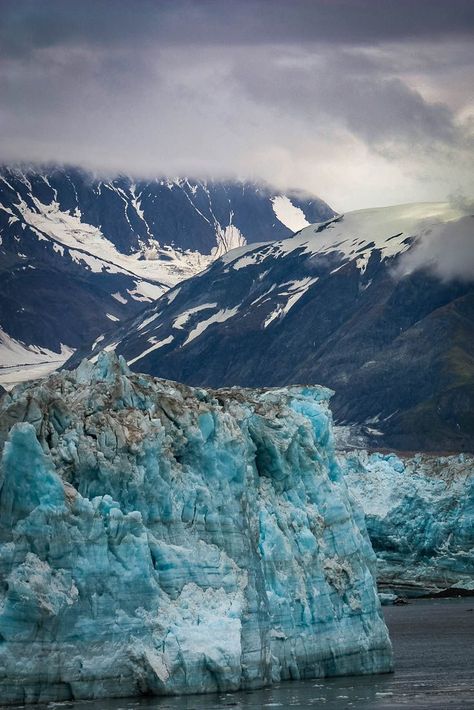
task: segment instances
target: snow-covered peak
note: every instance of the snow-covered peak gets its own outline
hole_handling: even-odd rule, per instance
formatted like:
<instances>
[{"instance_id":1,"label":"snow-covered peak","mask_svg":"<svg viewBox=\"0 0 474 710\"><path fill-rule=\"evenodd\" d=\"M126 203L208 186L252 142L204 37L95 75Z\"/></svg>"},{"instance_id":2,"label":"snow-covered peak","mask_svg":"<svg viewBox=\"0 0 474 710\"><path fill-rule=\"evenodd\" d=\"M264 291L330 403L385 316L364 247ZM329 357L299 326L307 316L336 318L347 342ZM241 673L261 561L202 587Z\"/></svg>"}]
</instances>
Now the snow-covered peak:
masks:
<instances>
[{"instance_id":1,"label":"snow-covered peak","mask_svg":"<svg viewBox=\"0 0 474 710\"><path fill-rule=\"evenodd\" d=\"M380 249L384 258L400 253L408 247L407 238L415 238L437 224L459 219L463 213L448 203L415 203L352 211L326 222L310 226L302 230L296 238L301 243L308 239L308 249L320 252L338 250L350 257L366 249Z\"/></svg>"},{"instance_id":2,"label":"snow-covered peak","mask_svg":"<svg viewBox=\"0 0 474 710\"><path fill-rule=\"evenodd\" d=\"M415 203L352 211L323 222L316 223L305 227L292 238L267 244L251 245L232 251L224 256L223 260L237 270L253 263L260 263L267 258L276 258L287 255L297 250L301 250L309 255L324 254L338 252L350 261L355 259L360 270L364 271L371 253L378 249L382 260L399 254L407 250L413 240L428 234L439 225L462 218L464 212L448 203Z\"/></svg>"}]
</instances>

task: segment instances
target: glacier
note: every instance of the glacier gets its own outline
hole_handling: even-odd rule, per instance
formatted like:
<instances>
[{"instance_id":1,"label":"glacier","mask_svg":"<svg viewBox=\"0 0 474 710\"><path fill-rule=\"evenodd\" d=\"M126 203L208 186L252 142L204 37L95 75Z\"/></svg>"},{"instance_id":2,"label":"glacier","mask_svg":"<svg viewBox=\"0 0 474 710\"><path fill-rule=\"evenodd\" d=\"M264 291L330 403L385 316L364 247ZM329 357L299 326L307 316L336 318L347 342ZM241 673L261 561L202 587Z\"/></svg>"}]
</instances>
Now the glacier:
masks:
<instances>
[{"instance_id":1,"label":"glacier","mask_svg":"<svg viewBox=\"0 0 474 710\"><path fill-rule=\"evenodd\" d=\"M3 703L55 701L154 694L179 694L256 688L282 680L392 671L392 651L374 580L376 558L368 538L362 510L350 495L335 454L328 390L319 386L253 390L247 389L205 390L130 372L124 360L103 352L95 364L84 360L75 371L56 373L41 381L20 384L0 397L0 696Z\"/></svg>"},{"instance_id":2,"label":"glacier","mask_svg":"<svg viewBox=\"0 0 474 710\"><path fill-rule=\"evenodd\" d=\"M361 450L339 454L339 462L351 494L364 509L368 531L377 559L377 576L379 589L386 595L421 596L425 595L474 593L474 456L466 453L441 456L419 454L403 457L395 454L371 453Z\"/></svg>"}]
</instances>

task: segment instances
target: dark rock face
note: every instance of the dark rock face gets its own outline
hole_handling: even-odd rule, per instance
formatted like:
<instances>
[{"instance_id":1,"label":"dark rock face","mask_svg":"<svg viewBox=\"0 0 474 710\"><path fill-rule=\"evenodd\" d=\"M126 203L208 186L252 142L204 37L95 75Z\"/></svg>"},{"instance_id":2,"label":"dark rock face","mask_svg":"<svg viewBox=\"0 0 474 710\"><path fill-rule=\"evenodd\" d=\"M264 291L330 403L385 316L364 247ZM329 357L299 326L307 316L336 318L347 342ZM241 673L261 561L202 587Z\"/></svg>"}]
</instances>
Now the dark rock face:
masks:
<instances>
[{"instance_id":1,"label":"dark rock face","mask_svg":"<svg viewBox=\"0 0 474 710\"><path fill-rule=\"evenodd\" d=\"M171 286L207 267L213 249L223 253L231 246L275 237L286 238L293 232L278 220L271 200L276 194L267 186L236 182L209 182L187 179L138 181L123 177L101 181L76 168L53 168L32 170L0 169L0 329L27 346L33 345L59 352L61 343L74 348L100 335L117 321L126 320ZM291 195L292 205L302 210L308 222L326 219L335 213L319 199Z\"/></svg>"},{"instance_id":2,"label":"dark rock face","mask_svg":"<svg viewBox=\"0 0 474 710\"><path fill-rule=\"evenodd\" d=\"M335 389L332 405L337 422L363 424L375 445L411 450L461 450L474 448L474 288L472 283L444 283L423 270L404 276L397 275L397 267L415 235L411 228L401 232L399 225L405 215L391 212L376 244L371 237L371 210L365 217L348 215L323 229L308 228L290 241L234 251L213 264L211 268L173 290L101 345L112 344L134 369L197 385L277 386L292 383L321 383ZM347 240L354 233L354 244Z\"/></svg>"}]
</instances>

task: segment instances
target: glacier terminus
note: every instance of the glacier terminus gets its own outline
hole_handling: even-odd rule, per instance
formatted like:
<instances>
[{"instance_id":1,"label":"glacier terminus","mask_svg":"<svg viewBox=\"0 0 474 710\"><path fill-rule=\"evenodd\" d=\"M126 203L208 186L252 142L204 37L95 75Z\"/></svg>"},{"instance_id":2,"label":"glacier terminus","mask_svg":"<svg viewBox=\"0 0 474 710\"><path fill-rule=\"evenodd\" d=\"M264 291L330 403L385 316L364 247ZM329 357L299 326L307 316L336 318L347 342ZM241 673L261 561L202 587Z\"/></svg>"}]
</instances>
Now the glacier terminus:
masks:
<instances>
[{"instance_id":1,"label":"glacier terminus","mask_svg":"<svg viewBox=\"0 0 474 710\"><path fill-rule=\"evenodd\" d=\"M282 680L391 672L392 652L375 585L375 557L366 530L363 511L349 493L335 454L328 390L319 386L264 389L201 389L130 372L123 359L103 352L94 365L85 360L76 370L51 374L46 380L19 385L1 397L0 546L0 696L4 703L50 701L148 694L180 694L256 688Z\"/></svg>"},{"instance_id":2,"label":"glacier terminus","mask_svg":"<svg viewBox=\"0 0 474 710\"><path fill-rule=\"evenodd\" d=\"M364 509L369 536L377 556L377 579L381 593L413 597L440 594L448 596L467 595L474 593L474 457L466 453L438 456L419 454L409 456L352 450L340 455L339 462L350 491Z\"/></svg>"}]
</instances>

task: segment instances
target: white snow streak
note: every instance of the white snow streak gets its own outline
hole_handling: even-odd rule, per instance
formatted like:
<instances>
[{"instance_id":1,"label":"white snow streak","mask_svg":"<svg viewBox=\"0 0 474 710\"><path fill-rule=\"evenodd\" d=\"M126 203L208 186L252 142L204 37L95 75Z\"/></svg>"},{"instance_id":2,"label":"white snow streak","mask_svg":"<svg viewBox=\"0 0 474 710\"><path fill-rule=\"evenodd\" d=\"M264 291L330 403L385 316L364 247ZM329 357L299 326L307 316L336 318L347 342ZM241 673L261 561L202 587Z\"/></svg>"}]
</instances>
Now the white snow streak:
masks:
<instances>
[{"instance_id":1,"label":"white snow streak","mask_svg":"<svg viewBox=\"0 0 474 710\"><path fill-rule=\"evenodd\" d=\"M205 303L186 310L179 315L173 322L173 328L178 329L182 329L190 317L192 315L200 311L210 309L217 307L217 303Z\"/></svg>"},{"instance_id":2,"label":"white snow streak","mask_svg":"<svg viewBox=\"0 0 474 710\"><path fill-rule=\"evenodd\" d=\"M175 339L171 335L157 342L154 342L151 347L147 349L142 353L138 356L128 361L127 365L131 365L138 361L147 355L151 352L160 348L167 344L171 343Z\"/></svg>"},{"instance_id":3,"label":"white snow streak","mask_svg":"<svg viewBox=\"0 0 474 710\"><path fill-rule=\"evenodd\" d=\"M186 346L190 342L200 336L208 327L214 323L221 323L233 317L238 311L238 306L233 308L220 310L209 318L199 323L191 330L183 344L182 347Z\"/></svg>"}]
</instances>

